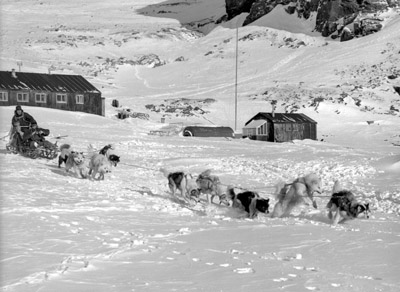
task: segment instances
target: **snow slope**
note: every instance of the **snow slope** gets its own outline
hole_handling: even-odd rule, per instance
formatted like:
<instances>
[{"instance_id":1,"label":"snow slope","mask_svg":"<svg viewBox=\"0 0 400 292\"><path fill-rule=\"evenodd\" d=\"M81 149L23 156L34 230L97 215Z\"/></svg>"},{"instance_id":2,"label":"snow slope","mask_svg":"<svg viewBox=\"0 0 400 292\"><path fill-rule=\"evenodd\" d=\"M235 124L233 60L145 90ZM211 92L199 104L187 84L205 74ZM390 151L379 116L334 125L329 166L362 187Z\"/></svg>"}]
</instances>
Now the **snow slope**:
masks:
<instances>
[{"instance_id":1,"label":"snow slope","mask_svg":"<svg viewBox=\"0 0 400 292\"><path fill-rule=\"evenodd\" d=\"M214 1L209 11L204 11L206 1L163 2L157 1L87 1L83 4L74 0L58 3L51 1L5 1L1 2L1 71L17 67L17 61L23 61L23 71L45 72L52 66L53 72L83 74L106 95L106 117L32 107L22 107L36 118L40 126L51 130L50 142L71 143L73 148L86 153L89 143L98 148L113 142L122 162L102 181L79 179L57 167L57 160L30 159L5 152L6 138L0 142L1 223L1 286L3 291L331 291L396 291L400 290L399 227L400 174L399 97L392 88L400 81L387 76L399 73L400 19L396 9L385 15L385 28L381 33L344 43L340 43L314 36L306 31L290 32L268 27L268 19L260 19L258 24L239 29L238 129L258 111L271 111L270 100L278 100L278 110L298 109L318 121L318 142L309 140L278 144L240 139L206 138L149 135L150 131L170 126L199 123L234 126L235 20L212 29L209 23L206 36L192 30L193 25L185 22L191 19L206 24L205 15L220 16L223 1ZM172 170L185 170L195 175L210 168L224 184L257 191L274 205L274 185L281 180L288 181L310 172L316 172L323 180L323 195L318 198L318 209L301 205L290 218L277 219L261 214L254 220L247 219L245 214L232 208L206 204L204 196L201 203L191 207L170 195L165 177L159 171L160 166ZM331 228L325 209L333 184L338 179L361 200L371 203L372 215L369 219L360 218ZM146 105L172 105L177 102L201 105L205 113L192 115L149 111ZM123 106L151 115L149 120L132 119L118 120L110 102L117 98ZM0 135L7 136L14 107L0 107ZM132 64L150 52L166 63L161 66ZM167 124L158 122L164 116Z\"/></svg>"},{"instance_id":2,"label":"snow slope","mask_svg":"<svg viewBox=\"0 0 400 292\"><path fill-rule=\"evenodd\" d=\"M86 152L90 143L99 148L112 141L122 161L104 181L81 180L57 167L57 161L33 160L1 151L2 204L2 286L5 291L162 291L246 291L250 289L259 291L283 289L287 291L319 290L324 291L374 290L395 291L399 288L398 276L399 194L398 170L388 170L395 167L399 157L325 143L311 141L277 144L238 139L209 138L161 137L148 134L148 122L99 117L85 114L26 107L26 111L37 117L41 126L52 129L52 136L69 135L62 142L72 143L74 149ZM298 175L316 171L323 179L324 197L318 198L318 211L306 206L296 210L293 217L275 220L263 215L251 221L241 212L217 205L210 206L204 202L193 207L171 197L164 177L158 170L161 166L171 170L183 170L196 174L210 167L223 183L258 191L274 203L273 185L280 180L290 181ZM335 179L340 180L346 188L353 190L360 200L371 202L373 217L367 220L362 218L331 228L324 209ZM6 133L13 108L1 107L1 132Z\"/></svg>"}]
</instances>

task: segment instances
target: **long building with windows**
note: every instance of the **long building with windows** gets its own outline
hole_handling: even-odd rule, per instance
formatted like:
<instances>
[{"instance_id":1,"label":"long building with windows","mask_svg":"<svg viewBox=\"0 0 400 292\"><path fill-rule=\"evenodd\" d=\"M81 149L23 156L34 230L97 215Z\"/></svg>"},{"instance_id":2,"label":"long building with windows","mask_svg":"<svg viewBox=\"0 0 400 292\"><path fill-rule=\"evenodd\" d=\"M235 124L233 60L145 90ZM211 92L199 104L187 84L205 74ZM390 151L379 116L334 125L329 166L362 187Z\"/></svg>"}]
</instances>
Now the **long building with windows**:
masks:
<instances>
[{"instance_id":1,"label":"long building with windows","mask_svg":"<svg viewBox=\"0 0 400 292\"><path fill-rule=\"evenodd\" d=\"M43 107L69 111L76 111L105 116L105 100L100 91L82 76L78 75L50 74L19 72L13 71L0 71L0 106L6 106L21 105Z\"/></svg>"}]
</instances>

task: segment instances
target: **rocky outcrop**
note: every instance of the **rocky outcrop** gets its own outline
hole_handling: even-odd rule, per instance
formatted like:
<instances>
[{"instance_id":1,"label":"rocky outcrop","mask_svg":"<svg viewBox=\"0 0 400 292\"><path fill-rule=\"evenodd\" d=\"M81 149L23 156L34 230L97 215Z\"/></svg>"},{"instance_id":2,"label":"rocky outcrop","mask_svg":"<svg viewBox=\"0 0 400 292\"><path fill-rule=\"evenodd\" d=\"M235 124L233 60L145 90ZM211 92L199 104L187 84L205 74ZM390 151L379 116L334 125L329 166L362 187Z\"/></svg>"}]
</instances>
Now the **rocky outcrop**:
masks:
<instances>
[{"instance_id":1,"label":"rocky outcrop","mask_svg":"<svg viewBox=\"0 0 400 292\"><path fill-rule=\"evenodd\" d=\"M297 13L298 16L307 19L309 18L312 12L316 12L317 11L319 6L320 0L300 0L294 1L292 0L290 4L285 10L290 14Z\"/></svg>"},{"instance_id":2,"label":"rocky outcrop","mask_svg":"<svg viewBox=\"0 0 400 292\"><path fill-rule=\"evenodd\" d=\"M269 13L271 11L279 4L283 5L287 5L292 1L290 0L256 0L251 7L249 15L245 20L243 24L244 25L246 25Z\"/></svg>"},{"instance_id":3,"label":"rocky outcrop","mask_svg":"<svg viewBox=\"0 0 400 292\"><path fill-rule=\"evenodd\" d=\"M359 7L356 0L320 0L320 8L318 9L316 21L316 30L321 32L322 36L328 36L337 30L339 25L345 26L352 22L355 18L359 10ZM339 23L339 19L342 19L341 23Z\"/></svg>"},{"instance_id":4,"label":"rocky outcrop","mask_svg":"<svg viewBox=\"0 0 400 292\"><path fill-rule=\"evenodd\" d=\"M228 20L229 20L242 13L246 12L250 12L250 10L255 0L225 0L226 4L226 11L228 16Z\"/></svg>"},{"instance_id":5,"label":"rocky outcrop","mask_svg":"<svg viewBox=\"0 0 400 292\"><path fill-rule=\"evenodd\" d=\"M247 25L272 11L278 5L284 5L287 13L296 15L301 18L308 19L313 12L317 14L315 26L315 30L321 32L322 36L331 36L334 38L340 37L342 41L348 40L356 36L363 36L378 31L382 28L381 20L377 18L373 19L367 17L367 14L385 10L391 7L400 6L400 0L226 0L227 21L242 13L248 13L243 25Z\"/></svg>"},{"instance_id":6,"label":"rocky outcrop","mask_svg":"<svg viewBox=\"0 0 400 292\"><path fill-rule=\"evenodd\" d=\"M180 99L175 99L165 100L165 104L156 105L152 104L148 104L145 106L147 110L158 113L162 113L166 116L186 117L191 116L198 116L203 115L209 112L204 109L216 101L210 98L204 99L187 99L184 98Z\"/></svg>"},{"instance_id":7,"label":"rocky outcrop","mask_svg":"<svg viewBox=\"0 0 400 292\"><path fill-rule=\"evenodd\" d=\"M400 86L393 86L394 89L396 93L398 93L400 96Z\"/></svg>"}]
</instances>

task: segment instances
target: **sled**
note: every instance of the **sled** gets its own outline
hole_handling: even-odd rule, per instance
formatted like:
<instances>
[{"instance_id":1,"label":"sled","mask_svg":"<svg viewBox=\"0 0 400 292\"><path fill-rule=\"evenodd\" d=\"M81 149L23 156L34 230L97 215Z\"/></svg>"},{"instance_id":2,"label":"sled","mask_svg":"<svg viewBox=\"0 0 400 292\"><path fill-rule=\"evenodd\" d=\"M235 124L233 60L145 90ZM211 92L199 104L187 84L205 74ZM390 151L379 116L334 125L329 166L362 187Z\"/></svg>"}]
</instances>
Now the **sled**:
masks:
<instances>
[{"instance_id":1,"label":"sled","mask_svg":"<svg viewBox=\"0 0 400 292\"><path fill-rule=\"evenodd\" d=\"M12 133L10 141L6 146L6 150L14 154L20 154L20 155L34 159L38 158L53 159L58 156L59 149L57 145L57 142L54 144L44 139L44 135L45 136L49 135L49 130L44 129L40 129L42 134L38 139L34 138L34 135L33 135L24 141L18 147L14 140L16 133ZM31 134L36 134L33 130Z\"/></svg>"},{"instance_id":2,"label":"sled","mask_svg":"<svg viewBox=\"0 0 400 292\"><path fill-rule=\"evenodd\" d=\"M52 146L47 145L46 147L44 146L39 146L35 148L28 146L23 145L19 147L18 151L17 147L9 144L6 145L6 150L12 153L17 154L34 159L39 158L43 158L51 160L57 157L58 155L59 150L57 145L56 144L52 144Z\"/></svg>"}]
</instances>

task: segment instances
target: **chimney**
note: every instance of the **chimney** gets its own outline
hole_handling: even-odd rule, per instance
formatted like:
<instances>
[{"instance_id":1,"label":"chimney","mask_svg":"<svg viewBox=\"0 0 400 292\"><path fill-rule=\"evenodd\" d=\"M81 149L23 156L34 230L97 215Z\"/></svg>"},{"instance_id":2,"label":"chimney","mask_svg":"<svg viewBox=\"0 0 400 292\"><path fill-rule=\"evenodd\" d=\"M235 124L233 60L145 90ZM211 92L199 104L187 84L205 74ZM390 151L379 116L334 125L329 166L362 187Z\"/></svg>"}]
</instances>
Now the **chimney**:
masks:
<instances>
[{"instance_id":1,"label":"chimney","mask_svg":"<svg viewBox=\"0 0 400 292\"><path fill-rule=\"evenodd\" d=\"M271 103L272 108L272 112L271 113L272 117L275 117L276 103L278 102L276 100L272 100Z\"/></svg>"},{"instance_id":2,"label":"chimney","mask_svg":"<svg viewBox=\"0 0 400 292\"><path fill-rule=\"evenodd\" d=\"M48 72L49 76L51 73L51 71L53 71L57 68L55 66L51 65L52 66L48 67Z\"/></svg>"},{"instance_id":3,"label":"chimney","mask_svg":"<svg viewBox=\"0 0 400 292\"><path fill-rule=\"evenodd\" d=\"M11 74L12 77L16 79L17 77L15 69L12 69Z\"/></svg>"}]
</instances>

